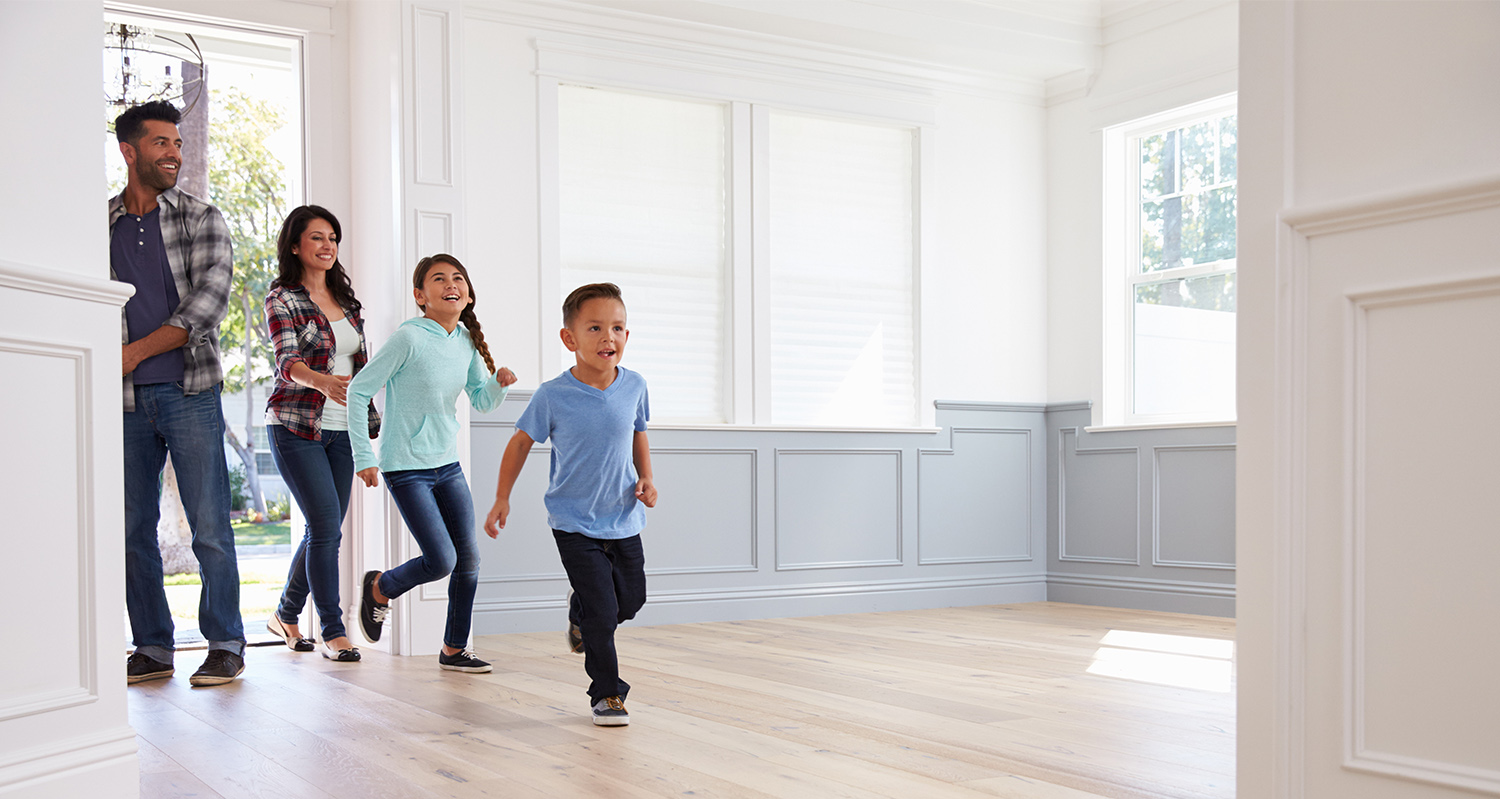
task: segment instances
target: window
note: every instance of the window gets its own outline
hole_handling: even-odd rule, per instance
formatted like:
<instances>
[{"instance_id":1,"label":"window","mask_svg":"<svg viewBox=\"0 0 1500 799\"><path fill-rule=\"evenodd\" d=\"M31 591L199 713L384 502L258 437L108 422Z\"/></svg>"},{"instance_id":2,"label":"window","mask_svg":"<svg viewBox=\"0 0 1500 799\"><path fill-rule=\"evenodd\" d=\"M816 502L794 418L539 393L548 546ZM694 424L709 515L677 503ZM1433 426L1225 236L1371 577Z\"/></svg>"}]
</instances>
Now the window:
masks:
<instances>
[{"instance_id":1,"label":"window","mask_svg":"<svg viewBox=\"0 0 1500 799\"><path fill-rule=\"evenodd\" d=\"M917 421L915 193L915 128L789 112L758 105L666 97L595 87L558 85L558 298L580 284L607 280L621 285L631 311L630 366L650 375L655 418L667 422L902 427ZM564 366L573 358L558 348Z\"/></svg>"},{"instance_id":2,"label":"window","mask_svg":"<svg viewBox=\"0 0 1500 799\"><path fill-rule=\"evenodd\" d=\"M1106 423L1125 424L1232 421L1235 415L1236 111L1232 95L1106 130L1106 177L1109 199L1106 203Z\"/></svg>"},{"instance_id":3,"label":"window","mask_svg":"<svg viewBox=\"0 0 1500 799\"><path fill-rule=\"evenodd\" d=\"M910 424L914 419L916 397L914 373L912 136L909 130L772 111L770 115L770 282L772 419L781 423L831 425Z\"/></svg>"},{"instance_id":4,"label":"window","mask_svg":"<svg viewBox=\"0 0 1500 799\"><path fill-rule=\"evenodd\" d=\"M279 476L279 471L271 451L268 428L263 425L253 426L253 450L258 473L262 478Z\"/></svg>"},{"instance_id":5,"label":"window","mask_svg":"<svg viewBox=\"0 0 1500 799\"><path fill-rule=\"evenodd\" d=\"M627 300L633 336L627 350L629 366L651 377L653 416L681 421L722 422L726 419L726 187L726 105L569 86L559 86L559 268L562 296L577 286L601 281L619 284ZM573 365L573 356L564 350L563 368Z\"/></svg>"}]
</instances>

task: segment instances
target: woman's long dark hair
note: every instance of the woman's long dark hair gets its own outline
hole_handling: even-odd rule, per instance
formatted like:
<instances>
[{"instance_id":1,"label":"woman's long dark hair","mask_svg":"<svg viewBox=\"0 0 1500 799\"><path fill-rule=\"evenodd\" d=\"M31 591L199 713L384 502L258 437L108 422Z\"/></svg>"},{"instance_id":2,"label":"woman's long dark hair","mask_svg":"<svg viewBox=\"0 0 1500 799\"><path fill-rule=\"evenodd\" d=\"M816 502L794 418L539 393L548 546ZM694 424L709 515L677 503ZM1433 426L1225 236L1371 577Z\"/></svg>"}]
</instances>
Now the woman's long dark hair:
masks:
<instances>
[{"instance_id":1,"label":"woman's long dark hair","mask_svg":"<svg viewBox=\"0 0 1500 799\"><path fill-rule=\"evenodd\" d=\"M336 242L342 243L341 225L333 214L321 206L305 205L292 210L284 222L277 239L278 277L272 282L271 287L288 287L302 285L303 267L299 257L293 251L300 243L301 237L312 220L321 219L329 223L332 228ZM362 307L355 294L348 276L340 261L336 259L326 278L327 287L335 301L349 313L358 313Z\"/></svg>"},{"instance_id":2,"label":"woman's long dark hair","mask_svg":"<svg viewBox=\"0 0 1500 799\"><path fill-rule=\"evenodd\" d=\"M473 284L465 267L452 255L441 253L422 258L415 269L413 277L413 287L421 290L427 274L435 263L447 263L456 268L463 276L469 288L469 303L461 313L459 321L464 324L473 345L480 354L491 374L496 372L496 368L482 332L481 327L473 310L475 298Z\"/></svg>"}]
</instances>

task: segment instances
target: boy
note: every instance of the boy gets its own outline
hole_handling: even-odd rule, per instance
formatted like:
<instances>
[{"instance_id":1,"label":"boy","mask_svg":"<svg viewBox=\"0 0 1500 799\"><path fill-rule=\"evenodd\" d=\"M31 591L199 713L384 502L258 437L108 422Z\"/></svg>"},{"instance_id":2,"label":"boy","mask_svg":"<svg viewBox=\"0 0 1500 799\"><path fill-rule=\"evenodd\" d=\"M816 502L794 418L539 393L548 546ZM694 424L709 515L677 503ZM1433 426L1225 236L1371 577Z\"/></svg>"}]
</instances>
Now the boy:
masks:
<instances>
[{"instance_id":1,"label":"boy","mask_svg":"<svg viewBox=\"0 0 1500 799\"><path fill-rule=\"evenodd\" d=\"M575 355L576 365L538 388L519 420L501 461L495 503L485 522L486 533L495 539L510 513L510 493L533 444L553 439L549 483L545 498L549 521L571 588L568 602L569 648L584 655L594 725L623 726L630 722L624 703L630 687L619 675L614 636L617 625L634 617L646 600L644 560L639 533L645 526L644 508L657 504L646 431L649 411L646 383L640 375L618 366L628 337L625 308L618 286L602 283L582 286L571 293L563 304L562 342Z\"/></svg>"}]
</instances>

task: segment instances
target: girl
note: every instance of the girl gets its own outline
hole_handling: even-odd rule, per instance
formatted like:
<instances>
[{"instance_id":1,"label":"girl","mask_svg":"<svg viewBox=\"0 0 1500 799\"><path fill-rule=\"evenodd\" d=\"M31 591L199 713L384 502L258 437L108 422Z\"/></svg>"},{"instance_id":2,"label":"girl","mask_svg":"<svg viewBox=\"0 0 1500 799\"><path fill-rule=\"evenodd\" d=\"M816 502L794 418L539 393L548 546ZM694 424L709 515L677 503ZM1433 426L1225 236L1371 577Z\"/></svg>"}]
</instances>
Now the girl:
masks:
<instances>
[{"instance_id":1,"label":"girl","mask_svg":"<svg viewBox=\"0 0 1500 799\"><path fill-rule=\"evenodd\" d=\"M440 254L421 259L413 275L413 297L425 315L405 322L348 387L349 401L360 408L384 385L387 432L378 461L367 437L352 435L355 469L367 487L379 486L379 472L385 474L389 491L423 554L386 572L370 571L364 575L360 619L367 640L378 641L390 601L417 586L450 575L447 625L438 665L445 670L488 673L492 665L478 658L468 644L479 562L471 494L458 460L455 402L460 391L466 392L473 407L482 413L498 407L516 376L507 368L496 369L472 307L475 300L466 269L452 255Z\"/></svg>"},{"instance_id":2,"label":"girl","mask_svg":"<svg viewBox=\"0 0 1500 799\"><path fill-rule=\"evenodd\" d=\"M267 629L295 651L313 651L314 642L301 636L297 621L311 590L321 627L323 657L342 662L359 661L360 654L347 637L340 607L338 561L342 522L348 505L354 470L349 430L356 427L366 439L379 435L380 418L372 403L359 403L352 419L346 404L346 386L368 361L359 303L338 257L341 225L329 211L318 206L301 206L289 213L276 242L280 270L265 300L266 316L274 346L276 367L275 387L267 402L266 420L273 458L308 523L295 552L279 606L267 622Z\"/></svg>"}]
</instances>

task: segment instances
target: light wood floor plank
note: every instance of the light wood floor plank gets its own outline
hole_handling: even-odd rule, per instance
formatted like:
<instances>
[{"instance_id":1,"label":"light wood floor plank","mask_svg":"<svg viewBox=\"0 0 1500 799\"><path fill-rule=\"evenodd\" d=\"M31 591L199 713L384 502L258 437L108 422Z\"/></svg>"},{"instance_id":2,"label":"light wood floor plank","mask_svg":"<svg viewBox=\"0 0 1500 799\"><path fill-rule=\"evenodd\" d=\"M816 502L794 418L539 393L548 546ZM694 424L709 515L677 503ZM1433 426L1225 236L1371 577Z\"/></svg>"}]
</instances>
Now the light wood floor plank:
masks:
<instances>
[{"instance_id":1,"label":"light wood floor plank","mask_svg":"<svg viewBox=\"0 0 1500 799\"><path fill-rule=\"evenodd\" d=\"M594 728L588 715L583 658L566 652L562 632L479 637L475 647L497 667L493 674L471 675L439 671L434 658L399 658L366 649L361 664L338 664L280 647L251 649L244 678L228 686L192 690L182 678L130 687L131 718L141 740L141 795L155 799L270 797L449 799L560 797L912 797L939 799L1233 799L1235 758L1233 693L1159 684L1163 673L1128 674L1131 679L1089 673L1112 630L1232 641L1233 620L1049 603L654 627L624 626L617 637L624 677L632 683L630 728Z\"/></svg>"}]
</instances>

